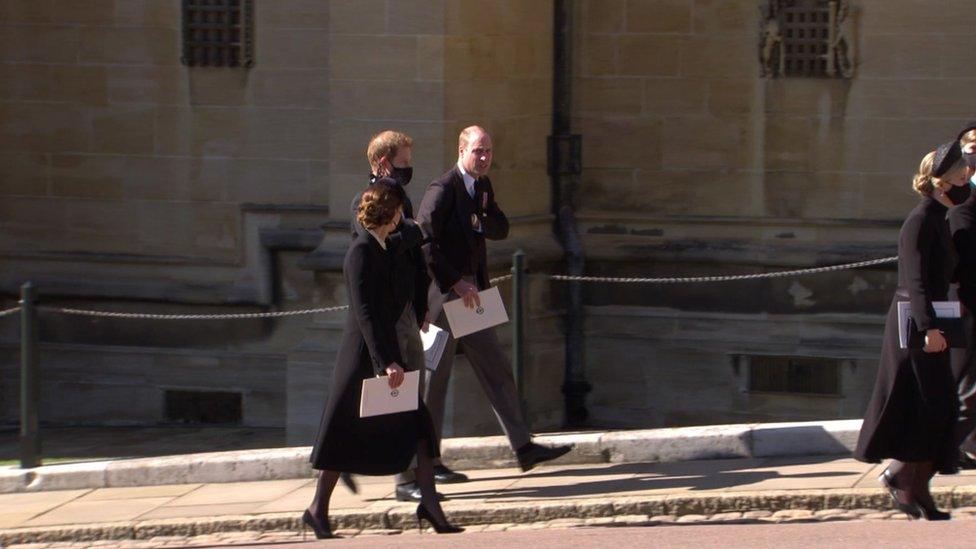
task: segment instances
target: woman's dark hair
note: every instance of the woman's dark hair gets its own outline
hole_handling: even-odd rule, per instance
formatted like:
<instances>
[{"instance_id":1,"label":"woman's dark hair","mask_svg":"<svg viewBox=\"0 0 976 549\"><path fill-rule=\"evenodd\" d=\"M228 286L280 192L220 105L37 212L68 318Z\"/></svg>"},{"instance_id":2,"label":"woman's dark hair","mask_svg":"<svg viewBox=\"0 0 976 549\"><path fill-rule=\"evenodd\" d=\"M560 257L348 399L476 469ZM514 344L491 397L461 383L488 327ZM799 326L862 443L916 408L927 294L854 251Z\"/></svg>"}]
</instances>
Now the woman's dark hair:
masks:
<instances>
[{"instance_id":1,"label":"woman's dark hair","mask_svg":"<svg viewBox=\"0 0 976 549\"><path fill-rule=\"evenodd\" d=\"M364 228L371 230L391 222L403 204L403 192L394 180L387 178L383 178L378 180L364 191L357 210L357 219Z\"/></svg>"}]
</instances>

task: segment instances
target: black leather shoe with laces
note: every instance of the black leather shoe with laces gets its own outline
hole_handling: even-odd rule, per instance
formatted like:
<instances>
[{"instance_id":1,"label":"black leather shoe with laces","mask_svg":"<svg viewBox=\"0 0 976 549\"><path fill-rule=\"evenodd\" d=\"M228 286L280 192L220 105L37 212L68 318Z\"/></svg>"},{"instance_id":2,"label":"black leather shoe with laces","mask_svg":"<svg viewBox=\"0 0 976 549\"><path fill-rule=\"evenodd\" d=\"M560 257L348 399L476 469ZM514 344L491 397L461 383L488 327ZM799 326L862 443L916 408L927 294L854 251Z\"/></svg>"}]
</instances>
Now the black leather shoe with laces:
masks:
<instances>
[{"instance_id":1,"label":"black leather shoe with laces","mask_svg":"<svg viewBox=\"0 0 976 549\"><path fill-rule=\"evenodd\" d=\"M435 465L433 470L436 483L444 484L466 482L470 480L467 475L454 471L443 465Z\"/></svg>"},{"instance_id":2,"label":"black leather shoe with laces","mask_svg":"<svg viewBox=\"0 0 976 549\"><path fill-rule=\"evenodd\" d=\"M419 486L415 483L407 483L397 485L395 491L395 497L397 501L406 502L420 502L422 498L421 492ZM446 499L444 495L438 492L437 497L438 501L443 501Z\"/></svg>"},{"instance_id":3,"label":"black leather shoe with laces","mask_svg":"<svg viewBox=\"0 0 976 549\"><path fill-rule=\"evenodd\" d=\"M530 470L536 465L543 462L553 460L564 455L573 449L573 445L564 445L549 447L530 442L517 449L516 455L520 467L523 472Z\"/></svg>"}]
</instances>

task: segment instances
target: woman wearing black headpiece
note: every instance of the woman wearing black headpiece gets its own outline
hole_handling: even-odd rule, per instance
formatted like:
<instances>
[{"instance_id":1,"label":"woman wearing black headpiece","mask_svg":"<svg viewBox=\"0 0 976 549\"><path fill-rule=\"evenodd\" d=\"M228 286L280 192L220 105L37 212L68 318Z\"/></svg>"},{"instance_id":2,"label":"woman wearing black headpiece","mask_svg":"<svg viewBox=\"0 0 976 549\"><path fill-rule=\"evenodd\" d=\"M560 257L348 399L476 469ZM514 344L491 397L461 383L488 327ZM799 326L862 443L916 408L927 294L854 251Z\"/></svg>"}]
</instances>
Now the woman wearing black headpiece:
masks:
<instances>
[{"instance_id":1,"label":"woman wearing black headpiece","mask_svg":"<svg viewBox=\"0 0 976 549\"><path fill-rule=\"evenodd\" d=\"M387 374L391 388L399 387L405 377L395 326L404 306L394 296L394 246L415 246L417 242L395 242L390 235L402 218L403 193L394 181L382 179L364 191L357 208L357 220L366 230L354 239L346 254L343 269L349 302L349 311L333 375L329 401L325 408L310 460L313 468L321 471L312 502L302 516L303 523L313 529L317 538L334 538L329 524L328 507L332 492L341 472L371 475L391 475L406 470L416 455L417 461L416 475L422 499L415 512L419 524L425 519L440 533L455 533L463 530L448 523L435 493L432 459L439 456L432 422L424 403L420 402L417 410L362 418L359 414L362 380ZM401 230L401 236L413 234L419 239L419 232Z\"/></svg>"},{"instance_id":2,"label":"woman wearing black headpiece","mask_svg":"<svg viewBox=\"0 0 976 549\"><path fill-rule=\"evenodd\" d=\"M929 482L935 472L955 473L955 452L952 433L958 402L949 360L948 343L936 324L932 302L946 300L956 261L945 217L949 207L967 200L969 193L958 140L943 145L923 158L913 182L913 189L923 197L906 219L900 231L898 251L898 287L887 316L881 358L874 391L865 416L854 457L861 461L876 463L884 459L892 460L879 480L888 488L897 508L914 518L923 516L928 520L948 520L950 515L937 509L929 489ZM924 342L924 347L902 349L899 343L898 301L909 301L915 326L910 326Z\"/></svg>"}]
</instances>

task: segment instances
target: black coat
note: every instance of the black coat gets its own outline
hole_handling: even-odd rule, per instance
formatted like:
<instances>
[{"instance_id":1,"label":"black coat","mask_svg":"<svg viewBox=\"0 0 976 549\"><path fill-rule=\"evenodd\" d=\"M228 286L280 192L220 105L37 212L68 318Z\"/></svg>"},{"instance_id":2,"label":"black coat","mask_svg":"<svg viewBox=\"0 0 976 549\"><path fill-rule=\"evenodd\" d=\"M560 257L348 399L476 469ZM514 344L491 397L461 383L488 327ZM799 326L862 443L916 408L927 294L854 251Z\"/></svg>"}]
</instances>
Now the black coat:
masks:
<instances>
[{"instance_id":1,"label":"black coat","mask_svg":"<svg viewBox=\"0 0 976 549\"><path fill-rule=\"evenodd\" d=\"M422 237L419 227L415 224L412 203L405 191L401 187L403 203L403 219L398 227L390 236L391 241L401 238L413 244L404 246L395 245L400 253L396 254L393 260L394 277L393 277L395 301L401 309L408 303L412 305L418 325L423 325L428 310L426 296L430 281L420 244ZM353 239L368 233L357 220L358 207L362 196L362 191L353 198L351 205L351 218L350 227ZM370 182L371 186L375 181L375 177Z\"/></svg>"},{"instance_id":2,"label":"black coat","mask_svg":"<svg viewBox=\"0 0 976 549\"><path fill-rule=\"evenodd\" d=\"M387 366L393 361L408 369L401 356L395 329L396 322L403 309L396 306L393 294L393 257L398 252L389 244L386 252L369 233L354 239L345 257L344 273L350 307L336 363L328 402L325 408L310 460L315 469L378 475L394 474L406 470L416 453L419 440L434 441L433 427L425 406L421 402L418 411L359 418L362 380L384 374ZM437 448L431 443L431 455L437 456Z\"/></svg>"},{"instance_id":3,"label":"black coat","mask_svg":"<svg viewBox=\"0 0 976 549\"><path fill-rule=\"evenodd\" d=\"M486 239L499 240L506 238L509 232L509 224L507 218L495 201L492 183L486 175L475 180L475 195L473 200L467 192L460 170L456 166L428 185L417 214L417 219L426 240L422 248L432 282L428 294L429 304L432 318L439 314L444 295L464 276L473 276L479 289L485 289L489 286ZM471 214L478 215L483 232L477 232L472 228Z\"/></svg>"},{"instance_id":4,"label":"black coat","mask_svg":"<svg viewBox=\"0 0 976 549\"><path fill-rule=\"evenodd\" d=\"M976 193L962 204L950 209L947 217L952 240L959 259L956 269L956 279L959 284L958 294L960 299L970 311L976 311Z\"/></svg>"},{"instance_id":5,"label":"black coat","mask_svg":"<svg viewBox=\"0 0 976 549\"><path fill-rule=\"evenodd\" d=\"M952 433L958 410L956 386L950 367L949 352L926 353L920 349L902 349L899 344L897 306L898 301L909 301L920 332L930 328L933 316L932 301L946 300L955 265L955 256L945 218L948 209L934 199L926 196L910 213L900 231L898 253L898 275L899 285L887 315L880 362L873 394L865 415L854 457L862 461L875 463L888 458L911 462L925 461L934 462L936 469L944 473L954 472L956 452Z\"/></svg>"}]
</instances>

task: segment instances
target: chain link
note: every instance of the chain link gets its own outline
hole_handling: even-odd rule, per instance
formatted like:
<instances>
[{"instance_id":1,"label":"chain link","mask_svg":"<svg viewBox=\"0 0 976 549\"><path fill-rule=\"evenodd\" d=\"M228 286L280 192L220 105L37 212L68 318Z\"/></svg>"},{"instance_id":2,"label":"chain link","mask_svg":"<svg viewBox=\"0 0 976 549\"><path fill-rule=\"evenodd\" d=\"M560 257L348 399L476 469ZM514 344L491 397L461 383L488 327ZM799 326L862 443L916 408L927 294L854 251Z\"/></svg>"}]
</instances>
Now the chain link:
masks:
<instances>
[{"instance_id":1,"label":"chain link","mask_svg":"<svg viewBox=\"0 0 976 549\"><path fill-rule=\"evenodd\" d=\"M22 307L16 307L9 309L1 311L0 312L0 317L3 317L14 314L20 311Z\"/></svg>"},{"instance_id":2,"label":"chain link","mask_svg":"<svg viewBox=\"0 0 976 549\"><path fill-rule=\"evenodd\" d=\"M129 313L63 308L41 307L39 309L61 314L109 318L136 319L169 320L224 320L270 318L275 318L346 310L349 306L333 306L335 307L256 313L208 314L163 314Z\"/></svg>"},{"instance_id":3,"label":"chain link","mask_svg":"<svg viewBox=\"0 0 976 549\"><path fill-rule=\"evenodd\" d=\"M897 256L871 260L847 264L804 269L766 273L758 273L742 275L711 276L697 277L641 278L576 276L562 275L549 275L549 279L561 281L589 282L624 283L647 283L664 284L732 281L782 277L804 275L844 270L895 262L898 260Z\"/></svg>"},{"instance_id":4,"label":"chain link","mask_svg":"<svg viewBox=\"0 0 976 549\"><path fill-rule=\"evenodd\" d=\"M797 270L741 275L671 278L634 278L555 275L543 275L552 280L561 281L622 283L654 283L659 284L730 281L781 277L811 274L843 270L895 262L897 257L884 258L847 264ZM331 307L258 313L209 314L163 314L131 313L52 307L40 307L39 309L60 314L104 318L164 320L222 320L275 318L332 312L347 310L349 306L335 306ZM513 278L512 274L491 278L490 283L494 285ZM0 311L0 317L16 313L21 307Z\"/></svg>"}]
</instances>

